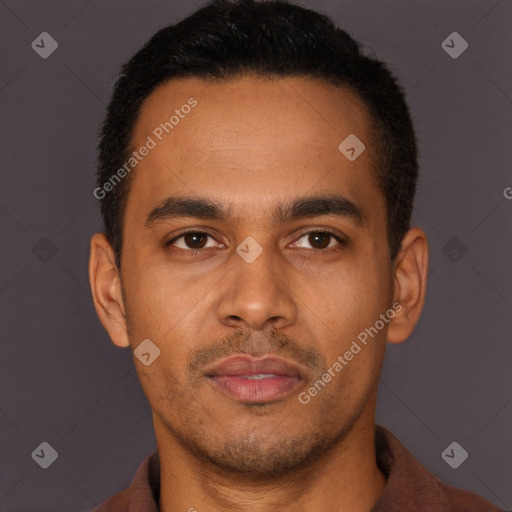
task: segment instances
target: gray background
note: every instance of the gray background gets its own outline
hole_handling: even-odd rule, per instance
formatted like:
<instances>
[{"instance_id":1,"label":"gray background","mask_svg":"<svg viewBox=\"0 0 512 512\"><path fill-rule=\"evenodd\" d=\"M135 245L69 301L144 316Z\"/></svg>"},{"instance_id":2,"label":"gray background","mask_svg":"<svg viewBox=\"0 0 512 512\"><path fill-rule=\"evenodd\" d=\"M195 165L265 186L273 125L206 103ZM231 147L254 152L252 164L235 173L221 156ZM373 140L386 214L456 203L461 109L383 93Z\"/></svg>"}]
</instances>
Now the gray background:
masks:
<instances>
[{"instance_id":1,"label":"gray background","mask_svg":"<svg viewBox=\"0 0 512 512\"><path fill-rule=\"evenodd\" d=\"M0 508L2 512L68 512L88 509L129 484L140 462L156 447L149 408L139 386L129 351L113 346L94 313L87 276L88 243L91 235L101 228L97 203L92 194L98 129L119 67L158 29L193 11L200 2L168 1L5 1L0 4L2 61L0 85L2 186L0 205L2 236L0 395ZM377 421L392 430L429 470L446 482L475 491L503 508L512 508L512 449L510 441L512 418L511 360L512 304L511 241L512 202L503 193L511 184L512 71L510 67L512 6L511 1L449 1L445 0L357 1L312 0L302 3L332 15L339 24L390 64L406 88L420 142L422 172L413 222L425 230L430 240L431 266L426 307L415 333L406 344L389 347L383 372ZM470 457L457 469L450 469L440 454L453 440L465 447ZM35 463L30 454L44 440L58 451L58 459L45 471ZM42 59L30 46L42 31L50 32L60 46L48 59ZM466 52L454 60L442 49L441 42L455 30L470 44Z\"/></svg>"}]
</instances>

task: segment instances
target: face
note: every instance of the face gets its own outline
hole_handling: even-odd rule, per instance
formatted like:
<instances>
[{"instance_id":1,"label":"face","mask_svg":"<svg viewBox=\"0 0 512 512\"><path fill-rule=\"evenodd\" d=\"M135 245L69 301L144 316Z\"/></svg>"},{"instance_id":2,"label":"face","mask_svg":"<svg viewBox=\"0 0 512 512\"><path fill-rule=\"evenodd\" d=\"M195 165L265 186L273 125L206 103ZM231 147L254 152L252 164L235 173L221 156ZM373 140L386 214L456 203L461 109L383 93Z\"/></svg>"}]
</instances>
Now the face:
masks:
<instances>
[{"instance_id":1,"label":"face","mask_svg":"<svg viewBox=\"0 0 512 512\"><path fill-rule=\"evenodd\" d=\"M145 102L133 133L133 149L141 148L151 138L155 144L132 173L124 221L119 320L104 323L116 344L136 347L147 338L160 349L160 356L148 366L133 358L140 382L152 408L157 436L171 436L185 449L218 467L248 474L276 474L317 459L361 421L373 421L378 376L382 362L390 315L385 314L393 305L394 281L387 240L385 203L374 176L373 164L377 161L368 115L362 103L351 92L307 79L289 78L270 81L253 76L211 84L198 79L173 80L157 89ZM349 160L337 147L352 133L367 147L356 159ZM167 133L161 126L177 111L179 119Z\"/></svg>"}]
</instances>

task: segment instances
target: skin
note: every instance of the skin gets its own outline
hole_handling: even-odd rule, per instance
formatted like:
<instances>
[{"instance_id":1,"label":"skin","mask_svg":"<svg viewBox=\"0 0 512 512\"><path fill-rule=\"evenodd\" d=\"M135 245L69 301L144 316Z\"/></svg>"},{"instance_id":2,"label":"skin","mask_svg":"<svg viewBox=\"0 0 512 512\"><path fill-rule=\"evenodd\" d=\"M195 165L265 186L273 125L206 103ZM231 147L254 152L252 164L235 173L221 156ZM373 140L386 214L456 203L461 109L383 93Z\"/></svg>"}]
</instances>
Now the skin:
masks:
<instances>
[{"instance_id":1,"label":"skin","mask_svg":"<svg viewBox=\"0 0 512 512\"><path fill-rule=\"evenodd\" d=\"M386 205L373 173L378 161L367 111L353 92L305 78L267 79L251 75L216 83L193 79L173 80L159 87L145 102L133 134L133 147L139 147L159 124L193 96L199 104L140 162L132 175L125 217L121 272L116 266L112 248L103 234L97 232L91 240L90 279L96 311L115 345L134 349L147 337L161 349L160 357L147 367L134 357L136 371L151 407L161 463L160 509L164 512L194 509L200 511L370 511L385 488L385 478L375 462L374 427L378 379L387 343L404 342L417 323L424 301L429 252L424 232L415 227L405 235L399 256L391 263L386 230ZM247 405L222 395L203 375L204 368L232 354L274 354L299 365L306 376L299 389L283 399L260 405ZM364 220L325 214L275 224L270 214L275 206L301 197L337 193L360 207ZM199 219L194 217L164 218L146 227L147 215L171 195L208 197L231 210L226 220ZM397 301L403 309L305 406L297 399L349 348L357 335L373 324ZM349 161L337 148L349 134L356 134L367 148L355 161ZM235 248L250 235L264 250L251 264L240 257ZM327 228L348 242L343 246L333 238L317 239L309 233ZM165 247L187 227L212 237L179 239Z\"/></svg>"}]
</instances>

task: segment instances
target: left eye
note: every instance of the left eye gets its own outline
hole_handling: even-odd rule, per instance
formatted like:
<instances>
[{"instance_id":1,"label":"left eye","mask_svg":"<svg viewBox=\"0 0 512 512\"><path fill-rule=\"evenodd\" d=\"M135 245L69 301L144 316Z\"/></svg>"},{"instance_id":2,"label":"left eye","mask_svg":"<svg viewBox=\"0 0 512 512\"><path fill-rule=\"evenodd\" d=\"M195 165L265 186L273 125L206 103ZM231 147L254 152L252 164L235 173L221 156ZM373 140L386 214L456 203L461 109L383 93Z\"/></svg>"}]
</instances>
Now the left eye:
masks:
<instances>
[{"instance_id":1,"label":"left eye","mask_svg":"<svg viewBox=\"0 0 512 512\"><path fill-rule=\"evenodd\" d=\"M344 241L339 237L333 233L326 231L312 231L302 235L294 245L298 244L299 247L306 247L303 245L299 245L300 240L305 239L311 245L313 249L320 250L330 248L336 245L336 242L341 245L345 245Z\"/></svg>"}]
</instances>

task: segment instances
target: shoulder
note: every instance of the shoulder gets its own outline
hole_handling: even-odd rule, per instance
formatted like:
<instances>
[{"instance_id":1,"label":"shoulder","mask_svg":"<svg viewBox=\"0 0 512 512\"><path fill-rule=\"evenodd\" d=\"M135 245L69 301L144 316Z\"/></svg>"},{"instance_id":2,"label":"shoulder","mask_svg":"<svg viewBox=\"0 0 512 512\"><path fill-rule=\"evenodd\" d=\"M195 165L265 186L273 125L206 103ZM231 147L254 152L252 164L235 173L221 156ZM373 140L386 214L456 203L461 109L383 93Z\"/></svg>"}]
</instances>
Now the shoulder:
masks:
<instances>
[{"instance_id":1,"label":"shoulder","mask_svg":"<svg viewBox=\"0 0 512 512\"><path fill-rule=\"evenodd\" d=\"M504 512L504 511L475 493L451 486L437 479L436 479L441 492L443 492L446 497L450 511L486 512Z\"/></svg>"},{"instance_id":2,"label":"shoulder","mask_svg":"<svg viewBox=\"0 0 512 512\"><path fill-rule=\"evenodd\" d=\"M155 451L146 457L146 458L139 467L130 486L126 489L112 496L98 506L91 512L117 512L121 511L126 512L158 512L158 499L160 491L160 464L158 451Z\"/></svg>"},{"instance_id":3,"label":"shoulder","mask_svg":"<svg viewBox=\"0 0 512 512\"><path fill-rule=\"evenodd\" d=\"M375 441L378 465L387 479L385 490L372 512L396 512L404 510L411 512L474 512L502 512L504 511L483 498L474 493L451 486L441 481L426 469L391 432L380 426L376 425L375 432Z\"/></svg>"},{"instance_id":4,"label":"shoulder","mask_svg":"<svg viewBox=\"0 0 512 512\"><path fill-rule=\"evenodd\" d=\"M109 498L91 512L114 512L122 510L127 510L130 500L130 489L126 489Z\"/></svg>"}]
</instances>

